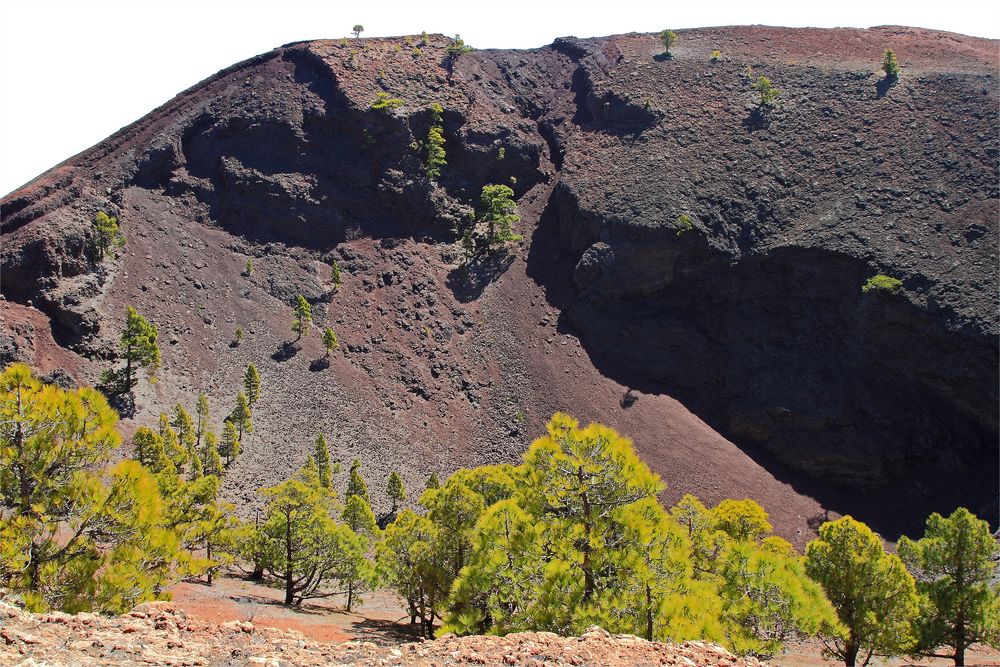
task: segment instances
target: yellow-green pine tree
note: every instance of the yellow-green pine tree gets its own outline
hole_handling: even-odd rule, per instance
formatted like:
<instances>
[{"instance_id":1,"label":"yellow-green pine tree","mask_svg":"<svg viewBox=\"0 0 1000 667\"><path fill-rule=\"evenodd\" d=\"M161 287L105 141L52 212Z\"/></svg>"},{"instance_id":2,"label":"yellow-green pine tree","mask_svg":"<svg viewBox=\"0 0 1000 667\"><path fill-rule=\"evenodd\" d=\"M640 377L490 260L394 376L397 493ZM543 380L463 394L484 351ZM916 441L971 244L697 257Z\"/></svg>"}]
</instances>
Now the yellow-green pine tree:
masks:
<instances>
[{"instance_id":1,"label":"yellow-green pine tree","mask_svg":"<svg viewBox=\"0 0 1000 667\"><path fill-rule=\"evenodd\" d=\"M830 636L825 643L828 653L842 660L849 667L854 667L862 655L861 664L867 664L872 655L890 656L902 654L913 646L914 638L911 625L918 612L918 599L913 578L907 571L898 556L886 553L880 540L867 525L846 516L838 520L825 523L819 528L819 537L807 545L805 565L807 574L822 586L846 630L845 637Z\"/></svg>"}]
</instances>

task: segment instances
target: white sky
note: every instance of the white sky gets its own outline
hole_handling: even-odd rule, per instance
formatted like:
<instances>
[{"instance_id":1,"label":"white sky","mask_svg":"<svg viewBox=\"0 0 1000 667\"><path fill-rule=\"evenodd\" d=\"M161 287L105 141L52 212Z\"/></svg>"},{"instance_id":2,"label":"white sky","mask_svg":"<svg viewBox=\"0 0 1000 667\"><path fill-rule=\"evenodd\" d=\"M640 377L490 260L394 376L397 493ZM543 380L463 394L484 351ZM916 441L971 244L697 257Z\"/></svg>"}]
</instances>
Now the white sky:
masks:
<instances>
[{"instance_id":1,"label":"white sky","mask_svg":"<svg viewBox=\"0 0 1000 667\"><path fill-rule=\"evenodd\" d=\"M475 0L440 2L429 0L370 0L364 2L297 0L0 0L0 194L10 192L45 170L107 137L193 84L234 63L293 40L345 37L356 22L366 26L365 36L418 34L422 31L460 35L476 48L528 48L547 44L560 35L591 36L719 25L753 24L830 27L866 27L889 24L918 26L994 38L1000 37L1000 2L993 0L795 0L781 3L744 0L577 0Z\"/></svg>"}]
</instances>

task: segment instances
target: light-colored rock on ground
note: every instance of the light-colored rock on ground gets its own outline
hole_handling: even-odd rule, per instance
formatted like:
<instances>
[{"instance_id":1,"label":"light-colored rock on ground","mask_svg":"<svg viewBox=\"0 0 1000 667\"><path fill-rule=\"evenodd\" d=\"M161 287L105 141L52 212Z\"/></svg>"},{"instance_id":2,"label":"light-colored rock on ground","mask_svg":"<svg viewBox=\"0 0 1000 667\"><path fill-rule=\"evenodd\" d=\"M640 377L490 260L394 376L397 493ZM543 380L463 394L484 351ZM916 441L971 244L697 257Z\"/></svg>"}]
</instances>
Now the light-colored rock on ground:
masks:
<instances>
[{"instance_id":1,"label":"light-colored rock on ground","mask_svg":"<svg viewBox=\"0 0 1000 667\"><path fill-rule=\"evenodd\" d=\"M513 665L536 666L548 665L620 667L653 665L754 667L761 662L736 658L720 647L702 642L688 642L679 645L650 642L628 635L611 635L597 627L577 638L566 638L550 633L524 633L498 637L475 636L467 637L446 636L436 640L381 647L369 642L321 643L306 639L300 632L258 627L242 620L216 624L190 619L169 603L148 603L121 617L111 618L90 614L31 614L12 604L0 600L0 664L21 667L67 667L141 665L235 667L378 666Z\"/></svg>"}]
</instances>

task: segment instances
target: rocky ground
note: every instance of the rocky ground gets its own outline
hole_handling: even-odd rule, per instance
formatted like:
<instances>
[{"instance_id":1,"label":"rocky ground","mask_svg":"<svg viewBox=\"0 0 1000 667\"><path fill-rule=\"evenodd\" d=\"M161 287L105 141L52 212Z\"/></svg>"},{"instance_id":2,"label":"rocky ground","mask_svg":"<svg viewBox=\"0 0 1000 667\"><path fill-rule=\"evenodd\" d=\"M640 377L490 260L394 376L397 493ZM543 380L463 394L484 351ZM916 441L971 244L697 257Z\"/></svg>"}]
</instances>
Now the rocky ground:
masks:
<instances>
[{"instance_id":1,"label":"rocky ground","mask_svg":"<svg viewBox=\"0 0 1000 667\"><path fill-rule=\"evenodd\" d=\"M69 615L60 613L33 615L8 602L0 601L0 663L14 667L69 667L127 665L249 667L366 666L399 665L418 666L473 665L585 665L611 667L656 665L750 667L761 663L737 658L717 646L698 641L676 645L649 642L632 636L613 636L597 627L578 638L563 638L551 633L512 634L502 638L477 636L460 638L449 635L436 640L385 646L361 640L337 644L315 642L298 631L259 627L248 621L234 621L218 624L193 619L169 603L147 603L121 618L110 619L90 614Z\"/></svg>"},{"instance_id":2,"label":"rocky ground","mask_svg":"<svg viewBox=\"0 0 1000 667\"><path fill-rule=\"evenodd\" d=\"M366 594L365 603L352 613L345 613L335 600L324 599L294 610L277 603L277 592L238 578L222 577L211 589L191 581L173 587L174 601L143 604L131 613L115 618L86 614L30 614L22 609L16 596L0 596L0 664L12 667L70 667L128 665L240 667L304 667L336 665L401 666L491 665L625 667L652 665L751 667L762 663L752 659L738 659L717 646L701 642L677 644L652 643L630 636L612 636L596 628L577 638L563 638L550 633L513 634L506 637L443 637L432 642L408 636L402 607L388 592ZM765 663L782 667L828 667L839 663L823 659L818 641L791 641L784 653ZM973 647L967 655L969 665L1000 666L1000 652L986 647ZM886 667L914 666L941 667L951 662L941 659L873 661L874 665Z\"/></svg>"},{"instance_id":3,"label":"rocky ground","mask_svg":"<svg viewBox=\"0 0 1000 667\"><path fill-rule=\"evenodd\" d=\"M917 29L801 30L750 27L682 31L672 58L663 58L654 35L631 34L592 40L565 39L533 51L482 51L449 58L443 36L295 43L234 66L2 199L0 362L23 358L57 380L93 383L113 362L126 305L133 305L159 326L164 361L156 384L141 383L125 434L181 401L191 410L198 390L208 393L216 426L231 407L246 363L257 364L264 382L253 431L225 480L225 493L249 519L260 502L255 489L281 481L303 461L318 430L325 433L336 460L362 459L378 511L388 471L399 469L414 500L429 472L517 459L556 409L609 424L632 437L644 459L669 483L665 503L691 491L711 504L727 497L758 499L770 513L778 531L801 547L824 518L850 512L891 536L920 528L929 510L949 511L960 502L995 514L997 437L997 48L993 41ZM484 183L513 183L525 240L463 269L453 228L468 216ZM98 265L85 248L90 221L100 208L118 215L129 242L117 258ZM437 183L425 179L414 143L426 137L430 102L442 103L448 164ZM290 305L297 293L313 303L315 324L336 329L342 349L326 360L317 333L293 342ZM781 87L783 107L757 119L744 71L748 65ZM899 276L906 287L900 294L861 294L860 285L877 271ZM884 47L895 48L905 73L894 87L880 84L877 69ZM404 100L394 115L368 109L380 90ZM327 263L335 258L344 271L344 285L335 290ZM693 230L679 236L674 226L681 211L692 215ZM231 345L236 326L247 332L241 345Z\"/></svg>"}]
</instances>

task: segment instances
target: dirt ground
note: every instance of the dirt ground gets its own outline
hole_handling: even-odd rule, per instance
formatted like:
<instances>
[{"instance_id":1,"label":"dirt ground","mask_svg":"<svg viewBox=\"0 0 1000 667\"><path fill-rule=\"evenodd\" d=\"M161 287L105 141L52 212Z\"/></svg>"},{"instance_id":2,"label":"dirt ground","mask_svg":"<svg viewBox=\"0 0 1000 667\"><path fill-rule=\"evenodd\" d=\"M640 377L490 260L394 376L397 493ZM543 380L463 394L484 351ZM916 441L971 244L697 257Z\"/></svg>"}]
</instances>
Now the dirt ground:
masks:
<instances>
[{"instance_id":1,"label":"dirt ground","mask_svg":"<svg viewBox=\"0 0 1000 667\"><path fill-rule=\"evenodd\" d=\"M371 642L381 646L393 646L419 639L409 632L407 615L402 602L396 595L384 589L363 595L363 602L349 613L344 610L345 601L342 595L305 602L301 608L290 608L281 603L284 594L280 589L241 578L235 572L217 579L212 587L194 581L182 582L173 588L173 604L189 617L220 624L230 621L248 621L259 627L298 631L313 641L339 643L355 640ZM835 660L823 659L821 642L809 640L788 644L785 653L768 662L777 667L816 667L841 664ZM872 665L880 667L936 667L954 664L950 660L938 659L909 660L900 658L889 660L873 660ZM1000 652L988 647L976 647L967 653L967 665L1000 666Z\"/></svg>"},{"instance_id":2,"label":"dirt ground","mask_svg":"<svg viewBox=\"0 0 1000 667\"><path fill-rule=\"evenodd\" d=\"M191 581L181 582L172 588L174 604L188 616L209 622L248 621L256 626L298 631L307 637L317 641L338 643L353 640L369 641L381 645L392 645L416 639L407 629L408 620L403 605L392 592L381 590L362 595L363 602L350 612L343 610L346 602L343 595L306 601L297 609L283 604L283 590L239 577L234 574L216 578L211 587L201 582Z\"/></svg>"}]
</instances>

